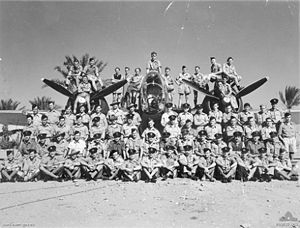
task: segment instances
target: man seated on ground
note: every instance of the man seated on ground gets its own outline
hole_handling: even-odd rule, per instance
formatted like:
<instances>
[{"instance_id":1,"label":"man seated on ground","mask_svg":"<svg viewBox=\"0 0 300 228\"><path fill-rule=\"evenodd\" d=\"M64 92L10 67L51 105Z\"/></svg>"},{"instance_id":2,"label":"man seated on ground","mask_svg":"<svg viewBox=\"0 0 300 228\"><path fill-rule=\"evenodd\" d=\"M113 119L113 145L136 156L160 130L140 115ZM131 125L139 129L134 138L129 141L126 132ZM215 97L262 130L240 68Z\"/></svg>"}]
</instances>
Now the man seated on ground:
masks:
<instances>
[{"instance_id":1,"label":"man seated on ground","mask_svg":"<svg viewBox=\"0 0 300 228\"><path fill-rule=\"evenodd\" d=\"M196 174L198 167L199 161L199 157L194 153L193 148L193 147L189 145L185 145L184 147L184 151L183 153L179 155L178 164L179 162L179 173L182 178L190 178L194 180L198 180L198 178L196 175Z\"/></svg>"},{"instance_id":2,"label":"man seated on ground","mask_svg":"<svg viewBox=\"0 0 300 228\"><path fill-rule=\"evenodd\" d=\"M89 81L88 80L87 75L83 75L82 77L82 81L79 83L78 88L78 94L75 100L74 104L74 108L73 113L77 113L77 107L79 102L84 100L84 102L82 102L87 104L88 111L89 115L91 112L90 99L90 95L92 92L92 87ZM95 88L93 89L97 90L97 88Z\"/></svg>"},{"instance_id":3,"label":"man seated on ground","mask_svg":"<svg viewBox=\"0 0 300 228\"><path fill-rule=\"evenodd\" d=\"M175 177L177 177L177 170L179 166L178 159L178 158L175 151L177 149L172 145L168 145L167 147L166 145L165 152L161 155L160 159L161 165L160 169L160 173L162 177L162 181L167 180L165 179L170 178L172 179Z\"/></svg>"},{"instance_id":4,"label":"man seated on ground","mask_svg":"<svg viewBox=\"0 0 300 228\"><path fill-rule=\"evenodd\" d=\"M79 131L75 131L74 135L74 139L69 143L68 148L67 155L68 155L73 151L79 152L79 156L84 157L86 156L86 142L82 139L81 138L81 133Z\"/></svg>"},{"instance_id":5,"label":"man seated on ground","mask_svg":"<svg viewBox=\"0 0 300 228\"><path fill-rule=\"evenodd\" d=\"M230 150L230 148L228 147L224 147L222 150L222 156L219 156L216 160L216 167L218 171L218 179L219 179L224 183L231 182L233 178L235 178L237 163L235 159L229 156Z\"/></svg>"},{"instance_id":6,"label":"man seated on ground","mask_svg":"<svg viewBox=\"0 0 300 228\"><path fill-rule=\"evenodd\" d=\"M289 158L284 154L286 153L282 153L278 156L274 156L275 169L274 172L274 177L280 180L290 180L292 179L291 176L294 175L293 178L293 180L296 180L298 178L295 175L297 173L293 172L292 164Z\"/></svg>"},{"instance_id":7,"label":"man seated on ground","mask_svg":"<svg viewBox=\"0 0 300 228\"><path fill-rule=\"evenodd\" d=\"M104 158L101 153L100 154L98 150L96 147L92 147L94 148L89 149L89 156L83 160L82 164L83 168L84 175L86 176L87 180L92 180L96 181L97 179L102 178L103 172L104 162Z\"/></svg>"},{"instance_id":8,"label":"man seated on ground","mask_svg":"<svg viewBox=\"0 0 300 228\"><path fill-rule=\"evenodd\" d=\"M44 157L41 162L40 164L40 168L41 174L43 177L44 181L47 181L50 177L50 179L54 179L60 181L64 170L64 160L62 160L57 157L56 156L56 148L55 146L51 146L47 148L49 153L48 156Z\"/></svg>"},{"instance_id":9,"label":"man seated on ground","mask_svg":"<svg viewBox=\"0 0 300 228\"><path fill-rule=\"evenodd\" d=\"M225 147L227 147L227 142L226 144L223 140L223 138L222 134L218 133L216 134L215 135L214 139L211 143L211 151L212 155L217 157L221 155L222 155L222 149Z\"/></svg>"},{"instance_id":10,"label":"man seated on ground","mask_svg":"<svg viewBox=\"0 0 300 228\"><path fill-rule=\"evenodd\" d=\"M120 137L122 137L122 133L120 132L115 132L113 135L114 138L108 142L107 151L107 157L105 158L110 158L112 156L111 151L117 151L120 156L124 159L126 159L126 155L125 144L124 140Z\"/></svg>"},{"instance_id":11,"label":"man seated on ground","mask_svg":"<svg viewBox=\"0 0 300 228\"><path fill-rule=\"evenodd\" d=\"M123 181L133 181L138 182L141 178L141 170L142 168L140 164L140 160L138 154L135 150L136 149L129 149L127 153L128 153L128 159L124 161L124 162L120 167L121 176Z\"/></svg>"},{"instance_id":12,"label":"man seated on ground","mask_svg":"<svg viewBox=\"0 0 300 228\"><path fill-rule=\"evenodd\" d=\"M38 142L36 150L37 152L38 157L42 159L44 157L48 155L48 147L50 146L50 142L48 141L47 143L47 135L44 133L40 134L37 137Z\"/></svg>"},{"instance_id":13,"label":"man seated on ground","mask_svg":"<svg viewBox=\"0 0 300 228\"><path fill-rule=\"evenodd\" d=\"M111 152L110 150L111 157L107 159L105 159L104 164L104 171L106 175L103 179L114 180L116 180L120 178L120 167L123 165L124 161L124 160L117 150L112 150Z\"/></svg>"},{"instance_id":14,"label":"man seated on ground","mask_svg":"<svg viewBox=\"0 0 300 228\"><path fill-rule=\"evenodd\" d=\"M28 156L28 150L31 149L37 149L37 143L34 138L31 138L32 134L32 132L27 130L25 131L23 131L23 139L22 139L18 150L19 150L22 156L24 157Z\"/></svg>"},{"instance_id":15,"label":"man seated on ground","mask_svg":"<svg viewBox=\"0 0 300 228\"><path fill-rule=\"evenodd\" d=\"M244 182L250 180L253 176L256 170L256 166L254 165L256 161L255 160L251 155L250 157L249 149L245 148L242 148L241 155L236 157L237 165L236 178Z\"/></svg>"},{"instance_id":16,"label":"man seated on ground","mask_svg":"<svg viewBox=\"0 0 300 228\"><path fill-rule=\"evenodd\" d=\"M68 156L64 163L64 166L63 166L65 174L66 174L67 178L71 179L71 180L75 181L75 179L78 179L82 177L81 169L83 169L83 164L86 164L83 159L83 158L79 156L80 152L73 149L68 154Z\"/></svg>"},{"instance_id":17,"label":"man seated on ground","mask_svg":"<svg viewBox=\"0 0 300 228\"><path fill-rule=\"evenodd\" d=\"M26 182L31 181L35 181L38 179L40 172L40 166L41 160L37 155L37 151L34 149L29 149L29 157L25 159L24 158L23 165L23 169L22 167L24 181Z\"/></svg>"},{"instance_id":18,"label":"man seated on ground","mask_svg":"<svg viewBox=\"0 0 300 228\"><path fill-rule=\"evenodd\" d=\"M245 148L245 145L243 141L242 140L242 132L238 131L237 131L233 133L233 140L232 140L228 143L228 147L229 147L233 155L237 155L240 156L243 148Z\"/></svg>"},{"instance_id":19,"label":"man seated on ground","mask_svg":"<svg viewBox=\"0 0 300 228\"><path fill-rule=\"evenodd\" d=\"M199 166L199 178L202 180L208 179L209 180L212 182L216 181L215 180L214 175L216 163L215 162L215 158L211 153L211 149L209 148L205 148L204 151L204 156L201 156L200 159L198 166Z\"/></svg>"},{"instance_id":20,"label":"man seated on ground","mask_svg":"<svg viewBox=\"0 0 300 228\"><path fill-rule=\"evenodd\" d=\"M157 179L158 175L159 169L161 166L161 162L159 161L157 153L159 151L154 147L149 147L148 149L148 153L145 153L141 161L142 171L145 177L145 182L151 182L155 183Z\"/></svg>"},{"instance_id":21,"label":"man seated on ground","mask_svg":"<svg viewBox=\"0 0 300 228\"><path fill-rule=\"evenodd\" d=\"M20 170L22 165L19 160L17 160L14 156L14 151L12 150L7 150L6 153L7 157L4 161L4 162L2 166L0 165L2 177L3 178L2 181L14 182L22 177Z\"/></svg>"}]
</instances>

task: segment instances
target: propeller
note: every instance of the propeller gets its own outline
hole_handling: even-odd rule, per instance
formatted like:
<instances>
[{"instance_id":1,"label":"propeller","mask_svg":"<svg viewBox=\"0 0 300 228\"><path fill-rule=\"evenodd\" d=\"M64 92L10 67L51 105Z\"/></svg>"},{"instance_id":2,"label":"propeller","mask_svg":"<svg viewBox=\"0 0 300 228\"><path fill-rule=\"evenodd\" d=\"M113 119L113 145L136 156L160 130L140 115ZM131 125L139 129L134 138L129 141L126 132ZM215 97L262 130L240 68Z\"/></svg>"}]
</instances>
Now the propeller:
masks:
<instances>
[{"instance_id":1,"label":"propeller","mask_svg":"<svg viewBox=\"0 0 300 228\"><path fill-rule=\"evenodd\" d=\"M202 93L207 96L208 96L217 100L219 100L219 98L213 95L208 91L203 88L194 82L184 79L182 79L183 82L194 89Z\"/></svg>"},{"instance_id":2,"label":"propeller","mask_svg":"<svg viewBox=\"0 0 300 228\"><path fill-rule=\"evenodd\" d=\"M73 95L69 90L62 86L58 84L57 83L47 79L42 78L41 80L47 85L58 92L68 97L72 97Z\"/></svg>"},{"instance_id":3,"label":"propeller","mask_svg":"<svg viewBox=\"0 0 300 228\"><path fill-rule=\"evenodd\" d=\"M236 97L237 99L246 95L250 93L255 90L261 86L270 79L268 78L270 77L265 77L251 84L244 88L236 94Z\"/></svg>"},{"instance_id":4,"label":"propeller","mask_svg":"<svg viewBox=\"0 0 300 228\"><path fill-rule=\"evenodd\" d=\"M93 100L97 99L102 98L112 93L117 90L123 86L127 83L127 80L122 80L122 81L115 83L101 90L96 92L91 95L91 100Z\"/></svg>"}]
</instances>

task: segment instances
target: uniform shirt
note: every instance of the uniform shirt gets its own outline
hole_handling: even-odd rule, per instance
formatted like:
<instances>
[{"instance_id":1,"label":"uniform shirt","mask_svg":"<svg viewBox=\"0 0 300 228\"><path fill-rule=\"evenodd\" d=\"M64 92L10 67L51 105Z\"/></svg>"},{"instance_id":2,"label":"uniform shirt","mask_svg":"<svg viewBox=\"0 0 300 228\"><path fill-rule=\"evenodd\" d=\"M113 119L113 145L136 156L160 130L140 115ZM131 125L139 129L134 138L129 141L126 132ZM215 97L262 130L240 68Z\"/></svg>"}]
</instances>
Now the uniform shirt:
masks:
<instances>
[{"instance_id":1,"label":"uniform shirt","mask_svg":"<svg viewBox=\"0 0 300 228\"><path fill-rule=\"evenodd\" d=\"M234 154L236 154L240 155L243 147L244 149L245 147L245 145L243 141L240 141L238 142L234 140L230 142L229 141L228 146Z\"/></svg>"},{"instance_id":2,"label":"uniform shirt","mask_svg":"<svg viewBox=\"0 0 300 228\"><path fill-rule=\"evenodd\" d=\"M189 80L191 80L191 75L190 74L186 72L187 73L182 74L184 73L180 73L178 78L175 80L177 81L178 85L182 85L183 83L182 79Z\"/></svg>"},{"instance_id":3,"label":"uniform shirt","mask_svg":"<svg viewBox=\"0 0 300 228\"><path fill-rule=\"evenodd\" d=\"M286 152L286 150L284 144L280 141L278 140L280 139L277 139L273 140L268 140L267 144L266 142L267 153L273 155L279 155L284 152Z\"/></svg>"},{"instance_id":4,"label":"uniform shirt","mask_svg":"<svg viewBox=\"0 0 300 228\"><path fill-rule=\"evenodd\" d=\"M133 124L137 126L138 127L142 121L142 120L139 113L138 113L134 111L130 114L133 114Z\"/></svg>"},{"instance_id":5,"label":"uniform shirt","mask_svg":"<svg viewBox=\"0 0 300 228\"><path fill-rule=\"evenodd\" d=\"M250 140L247 144L246 148L248 148L250 152L250 154L254 155L258 155L259 153L259 149L264 147L264 144L262 142L258 141L259 142L255 142L252 140Z\"/></svg>"},{"instance_id":6,"label":"uniform shirt","mask_svg":"<svg viewBox=\"0 0 300 228\"><path fill-rule=\"evenodd\" d=\"M126 142L125 146L127 150L132 149L136 150L138 154L139 153L140 153L141 150L143 145L143 140L139 138L135 138L135 139L131 137L130 136Z\"/></svg>"},{"instance_id":7,"label":"uniform shirt","mask_svg":"<svg viewBox=\"0 0 300 228\"><path fill-rule=\"evenodd\" d=\"M270 134L272 132L276 132L276 128L275 125L270 126L272 127L267 126L262 128L261 133L263 141L264 140L269 139L271 137Z\"/></svg>"},{"instance_id":8,"label":"uniform shirt","mask_svg":"<svg viewBox=\"0 0 300 228\"><path fill-rule=\"evenodd\" d=\"M52 125L57 123L59 121L59 117L61 113L59 111L55 110L51 110L51 111L49 110L46 114L48 118L48 122Z\"/></svg>"},{"instance_id":9,"label":"uniform shirt","mask_svg":"<svg viewBox=\"0 0 300 228\"><path fill-rule=\"evenodd\" d=\"M67 126L72 127L74 124L76 120L76 116L73 114L65 114L64 116L65 118L65 122Z\"/></svg>"},{"instance_id":10,"label":"uniform shirt","mask_svg":"<svg viewBox=\"0 0 300 228\"><path fill-rule=\"evenodd\" d=\"M200 156L199 163L200 164L202 164L200 165L206 168L214 164L215 162L215 158L211 156L210 156L206 158L203 156L201 158Z\"/></svg>"},{"instance_id":11,"label":"uniform shirt","mask_svg":"<svg viewBox=\"0 0 300 228\"><path fill-rule=\"evenodd\" d=\"M215 139L211 144L211 149L213 154L217 155L221 155L222 153L222 149L225 147L227 147L227 143L226 143L223 141L217 142Z\"/></svg>"},{"instance_id":12,"label":"uniform shirt","mask_svg":"<svg viewBox=\"0 0 300 228\"><path fill-rule=\"evenodd\" d=\"M228 122L229 120L230 122L231 117L236 117L237 119L237 114L232 112L226 113L224 111L222 119L223 124L227 124Z\"/></svg>"},{"instance_id":13,"label":"uniform shirt","mask_svg":"<svg viewBox=\"0 0 300 228\"><path fill-rule=\"evenodd\" d=\"M186 113L184 112L180 113L178 116L178 120L179 126L181 126L185 125L186 121L186 120L190 119L188 120L193 120L193 115L189 112Z\"/></svg>"},{"instance_id":14,"label":"uniform shirt","mask_svg":"<svg viewBox=\"0 0 300 228\"><path fill-rule=\"evenodd\" d=\"M113 158L106 159L104 163L106 166L107 167L112 171L115 171L123 165L124 161L124 159L120 156L119 156L115 159L111 159Z\"/></svg>"},{"instance_id":15,"label":"uniform shirt","mask_svg":"<svg viewBox=\"0 0 300 228\"><path fill-rule=\"evenodd\" d=\"M194 138L190 138L189 137L185 138L182 138L178 140L176 145L179 151L179 152L183 152L184 150L184 146L188 145L191 146L192 146L192 150L194 151L195 149L195 145Z\"/></svg>"},{"instance_id":16,"label":"uniform shirt","mask_svg":"<svg viewBox=\"0 0 300 228\"><path fill-rule=\"evenodd\" d=\"M102 127L100 128L106 129L108 127L108 123L106 117L103 113L94 113L91 115L90 122L90 126L92 125L92 121L95 117L99 117L100 118L99 122L101 123L98 125Z\"/></svg>"},{"instance_id":17,"label":"uniform shirt","mask_svg":"<svg viewBox=\"0 0 300 228\"><path fill-rule=\"evenodd\" d=\"M209 120L207 114L203 113L199 113L198 115L197 112L194 116L193 120L195 127L200 127L198 126L205 127L203 126L207 124Z\"/></svg>"},{"instance_id":18,"label":"uniform shirt","mask_svg":"<svg viewBox=\"0 0 300 228\"><path fill-rule=\"evenodd\" d=\"M153 155L153 156L151 159L149 156L145 156L142 158L141 165L142 167L147 169L151 172L152 171L156 168L158 167L156 166L160 166L161 163L157 157L157 155Z\"/></svg>"},{"instance_id":19,"label":"uniform shirt","mask_svg":"<svg viewBox=\"0 0 300 228\"><path fill-rule=\"evenodd\" d=\"M21 165L20 161L14 158L10 160L6 159L4 161L4 169L6 169L8 171L12 171L19 170L21 166Z\"/></svg>"},{"instance_id":20,"label":"uniform shirt","mask_svg":"<svg viewBox=\"0 0 300 228\"><path fill-rule=\"evenodd\" d=\"M180 135L181 131L179 127L178 128L177 124L172 125L172 124L167 123L164 129L164 132L166 132L170 133L170 138L178 138Z\"/></svg>"},{"instance_id":21,"label":"uniform shirt","mask_svg":"<svg viewBox=\"0 0 300 228\"><path fill-rule=\"evenodd\" d=\"M222 134L222 129L220 124L216 124L215 126L208 125L204 128L207 133L208 137L208 139L212 140L213 139L215 138L215 134L219 133Z\"/></svg>"},{"instance_id":22,"label":"uniform shirt","mask_svg":"<svg viewBox=\"0 0 300 228\"><path fill-rule=\"evenodd\" d=\"M37 135L40 134L46 134L47 137L50 137L54 135L55 131L53 127L54 126L52 126L49 124L44 125L40 124L42 125L37 126Z\"/></svg>"},{"instance_id":23,"label":"uniform shirt","mask_svg":"<svg viewBox=\"0 0 300 228\"><path fill-rule=\"evenodd\" d=\"M192 168L193 166L197 166L199 163L199 157L192 153L187 154L189 155L183 154L182 153L179 157L178 161L180 165L187 166Z\"/></svg>"},{"instance_id":24,"label":"uniform shirt","mask_svg":"<svg viewBox=\"0 0 300 228\"><path fill-rule=\"evenodd\" d=\"M111 140L108 144L107 149L108 153L112 154L111 153L111 151L115 150L118 151L118 154L123 157L123 153L125 150L125 142L122 140L117 141L113 140Z\"/></svg>"},{"instance_id":25,"label":"uniform shirt","mask_svg":"<svg viewBox=\"0 0 300 228\"><path fill-rule=\"evenodd\" d=\"M43 157L48 155L49 151L48 153L48 149L49 145L46 143L43 144L39 143L37 145L37 153L40 158L44 158Z\"/></svg>"},{"instance_id":26,"label":"uniform shirt","mask_svg":"<svg viewBox=\"0 0 300 228\"><path fill-rule=\"evenodd\" d=\"M63 161L57 157L56 156L52 157L50 157L49 155L45 157L41 160L41 166L45 166L47 169L52 170L56 169L57 168L65 162Z\"/></svg>"},{"instance_id":27,"label":"uniform shirt","mask_svg":"<svg viewBox=\"0 0 300 228\"><path fill-rule=\"evenodd\" d=\"M232 165L236 163L235 159L234 159L231 157L226 157L226 158L223 156L219 156L216 160L216 164L221 167L223 171L228 172L231 168Z\"/></svg>"},{"instance_id":28,"label":"uniform shirt","mask_svg":"<svg viewBox=\"0 0 300 228\"><path fill-rule=\"evenodd\" d=\"M164 128L166 125L169 121L169 116L173 115L177 116L177 113L171 110L170 112L164 112L162 115L161 120L161 124Z\"/></svg>"},{"instance_id":29,"label":"uniform shirt","mask_svg":"<svg viewBox=\"0 0 300 228\"><path fill-rule=\"evenodd\" d=\"M108 125L108 127L106 131L106 135L108 139L112 139L113 138L113 134L116 132L123 132L123 128L122 126L118 124L113 124L115 125Z\"/></svg>"},{"instance_id":30,"label":"uniform shirt","mask_svg":"<svg viewBox=\"0 0 300 228\"><path fill-rule=\"evenodd\" d=\"M104 157L105 157L105 156L107 153L107 146L108 146L105 142L99 141L101 142L98 142L94 140L92 141L88 144L88 150L92 148L97 148L97 154L99 154Z\"/></svg>"},{"instance_id":31,"label":"uniform shirt","mask_svg":"<svg viewBox=\"0 0 300 228\"><path fill-rule=\"evenodd\" d=\"M228 125L225 130L225 133L227 137L233 137L233 133L239 131L237 132L242 132L240 133L244 134L244 132L243 128L239 125L231 126L233 125Z\"/></svg>"},{"instance_id":32,"label":"uniform shirt","mask_svg":"<svg viewBox=\"0 0 300 228\"><path fill-rule=\"evenodd\" d=\"M28 150L30 149L34 149L37 150L37 144L35 140L33 139L29 139L29 141L26 141L22 140L19 147L19 151L21 152L22 156L27 155L29 154Z\"/></svg>"},{"instance_id":33,"label":"uniform shirt","mask_svg":"<svg viewBox=\"0 0 300 228\"><path fill-rule=\"evenodd\" d=\"M32 133L31 137L32 136L36 136L37 132L37 126L32 123L33 124L28 125L23 128L23 132L26 131L31 131Z\"/></svg>"},{"instance_id":34,"label":"uniform shirt","mask_svg":"<svg viewBox=\"0 0 300 228\"><path fill-rule=\"evenodd\" d=\"M137 126L133 124L133 123L129 125L128 123L127 123L123 125L123 129L124 137L127 138L131 135L132 131L132 129L134 129L138 130Z\"/></svg>"},{"instance_id":35,"label":"uniform shirt","mask_svg":"<svg viewBox=\"0 0 300 228\"><path fill-rule=\"evenodd\" d=\"M154 127L150 128L148 127L143 131L142 136L142 138L146 140L147 142L148 138L148 134L149 132L153 132L155 135L155 140L158 141L161 137L161 135L159 131Z\"/></svg>"},{"instance_id":36,"label":"uniform shirt","mask_svg":"<svg viewBox=\"0 0 300 228\"><path fill-rule=\"evenodd\" d=\"M235 76L239 75L237 73L234 65L229 65L226 63L224 63L223 66L223 70L226 74L231 75L235 75Z\"/></svg>"},{"instance_id":37,"label":"uniform shirt","mask_svg":"<svg viewBox=\"0 0 300 228\"><path fill-rule=\"evenodd\" d=\"M160 72L161 66L161 64L159 60L149 60L148 64L147 65L147 70L150 71L155 71Z\"/></svg>"},{"instance_id":38,"label":"uniform shirt","mask_svg":"<svg viewBox=\"0 0 300 228\"><path fill-rule=\"evenodd\" d=\"M86 125L88 125L90 121L91 120L89 115L85 113L81 113L79 114L82 118L82 123Z\"/></svg>"},{"instance_id":39,"label":"uniform shirt","mask_svg":"<svg viewBox=\"0 0 300 228\"><path fill-rule=\"evenodd\" d=\"M73 126L72 130L72 134L76 133L75 132L75 131L79 131L81 134L81 139L85 140L87 139L89 135L89 131L87 127L88 126L86 126L82 124L79 125L77 124Z\"/></svg>"},{"instance_id":40,"label":"uniform shirt","mask_svg":"<svg viewBox=\"0 0 300 228\"><path fill-rule=\"evenodd\" d=\"M257 112L255 116L256 118L256 122L258 125L262 125L266 120L266 118L270 118L270 112L268 111L264 112L258 111L260 112Z\"/></svg>"},{"instance_id":41,"label":"uniform shirt","mask_svg":"<svg viewBox=\"0 0 300 228\"><path fill-rule=\"evenodd\" d=\"M246 112L244 109L242 112L238 113L238 119L240 120L241 124L243 124L247 122L249 117L254 117L254 113L250 111Z\"/></svg>"},{"instance_id":42,"label":"uniform shirt","mask_svg":"<svg viewBox=\"0 0 300 228\"><path fill-rule=\"evenodd\" d=\"M178 159L175 155L165 156L167 155L162 155L159 160L160 160L162 166L169 169L173 169L172 170L179 166Z\"/></svg>"},{"instance_id":43,"label":"uniform shirt","mask_svg":"<svg viewBox=\"0 0 300 228\"><path fill-rule=\"evenodd\" d=\"M291 122L292 123L288 124L284 122L280 125L278 132L278 136L279 135L284 138L289 138L296 137L296 131L295 124Z\"/></svg>"},{"instance_id":44,"label":"uniform shirt","mask_svg":"<svg viewBox=\"0 0 300 228\"><path fill-rule=\"evenodd\" d=\"M94 135L99 133L100 135L101 133L101 138L104 139L105 137L105 135L106 129L104 129L100 126L98 126L94 125L90 127L90 136L91 138L95 136Z\"/></svg>"},{"instance_id":45,"label":"uniform shirt","mask_svg":"<svg viewBox=\"0 0 300 228\"><path fill-rule=\"evenodd\" d=\"M223 116L223 112L219 110L217 111L210 111L209 114L209 119L211 117L215 117L216 118L216 122L219 123L223 122L222 121Z\"/></svg>"},{"instance_id":46,"label":"uniform shirt","mask_svg":"<svg viewBox=\"0 0 300 228\"><path fill-rule=\"evenodd\" d=\"M211 149L211 142L207 140L202 141L198 140L195 143L195 153L198 155L204 155L204 149L207 148Z\"/></svg>"},{"instance_id":47,"label":"uniform shirt","mask_svg":"<svg viewBox=\"0 0 300 228\"><path fill-rule=\"evenodd\" d=\"M283 112L277 108L274 109L272 108L268 110L270 114L271 119L275 122L273 123L276 123L282 120L283 114Z\"/></svg>"},{"instance_id":48,"label":"uniform shirt","mask_svg":"<svg viewBox=\"0 0 300 228\"><path fill-rule=\"evenodd\" d=\"M107 117L109 120L111 116L115 116L117 119L117 123L121 125L125 124L124 123L125 117L125 112L124 112L120 109L116 108L118 109L112 110L112 109L108 111L107 116Z\"/></svg>"},{"instance_id":49,"label":"uniform shirt","mask_svg":"<svg viewBox=\"0 0 300 228\"><path fill-rule=\"evenodd\" d=\"M88 81L88 83L80 82L82 83L79 83L78 89L78 93L83 93L83 92L87 93L91 93L91 85Z\"/></svg>"},{"instance_id":50,"label":"uniform shirt","mask_svg":"<svg viewBox=\"0 0 300 228\"><path fill-rule=\"evenodd\" d=\"M151 142L145 141L147 142L144 142L142 147L143 153L143 155L147 155L149 154L148 151L150 147L152 147L156 149L158 151L160 150L160 146L158 142Z\"/></svg>"},{"instance_id":51,"label":"uniform shirt","mask_svg":"<svg viewBox=\"0 0 300 228\"><path fill-rule=\"evenodd\" d=\"M57 156L61 156L61 157L65 155L67 150L68 146L69 143L64 139L63 139L59 142L54 142L53 145L56 146L56 152Z\"/></svg>"},{"instance_id":52,"label":"uniform shirt","mask_svg":"<svg viewBox=\"0 0 300 228\"><path fill-rule=\"evenodd\" d=\"M41 120L42 114L38 113L36 114L32 114L33 120L33 125L38 126L41 124Z\"/></svg>"},{"instance_id":53,"label":"uniform shirt","mask_svg":"<svg viewBox=\"0 0 300 228\"><path fill-rule=\"evenodd\" d=\"M252 133L255 131L261 132L259 131L261 131L261 127L257 125L251 126L249 125L245 125L244 128L244 132L247 139L251 139L252 137Z\"/></svg>"},{"instance_id":54,"label":"uniform shirt","mask_svg":"<svg viewBox=\"0 0 300 228\"><path fill-rule=\"evenodd\" d=\"M23 171L25 172L25 176L27 173L31 173L36 171L39 170L41 162L41 159L37 158L39 157L34 157L32 160L28 158L26 159L24 159L23 166Z\"/></svg>"},{"instance_id":55,"label":"uniform shirt","mask_svg":"<svg viewBox=\"0 0 300 228\"><path fill-rule=\"evenodd\" d=\"M65 138L68 139L70 138L71 128L69 125L63 124L65 125L60 126L62 125L55 125L54 128L54 134L56 135L60 134L65 133Z\"/></svg>"},{"instance_id":56,"label":"uniform shirt","mask_svg":"<svg viewBox=\"0 0 300 228\"><path fill-rule=\"evenodd\" d=\"M80 139L77 141L73 140L69 143L68 148L70 152L69 153L72 151L79 151L79 156L85 156L86 144L84 140Z\"/></svg>"}]
</instances>

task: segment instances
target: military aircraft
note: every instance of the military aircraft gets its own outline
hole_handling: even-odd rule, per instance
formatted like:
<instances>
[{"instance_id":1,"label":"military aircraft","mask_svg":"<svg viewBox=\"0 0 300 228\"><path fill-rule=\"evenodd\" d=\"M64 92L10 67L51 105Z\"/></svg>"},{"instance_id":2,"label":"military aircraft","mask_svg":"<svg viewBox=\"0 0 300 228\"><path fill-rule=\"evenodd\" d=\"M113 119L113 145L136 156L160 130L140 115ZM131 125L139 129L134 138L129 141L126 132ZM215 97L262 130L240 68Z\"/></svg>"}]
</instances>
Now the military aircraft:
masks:
<instances>
[{"instance_id":1,"label":"military aircraft","mask_svg":"<svg viewBox=\"0 0 300 228\"><path fill-rule=\"evenodd\" d=\"M243 110L243 106L242 97L247 95L260 87L269 80L269 77L265 77L255 82L254 82L240 90L241 91L236 91L232 90L232 93L228 96L221 94L218 90L218 84L214 86L214 89L210 90L211 91L207 90L199 85L199 84L192 80L191 81L184 79L183 80L184 84L185 83L195 90L199 91L200 92L206 96L203 100L202 104L204 108L204 112L208 114L210 110L211 110L214 103L218 103L221 111L224 111L225 107L229 104L232 104L232 101L236 102L236 107L233 107L237 113ZM218 80L217 79L216 84L217 84Z\"/></svg>"}]
</instances>

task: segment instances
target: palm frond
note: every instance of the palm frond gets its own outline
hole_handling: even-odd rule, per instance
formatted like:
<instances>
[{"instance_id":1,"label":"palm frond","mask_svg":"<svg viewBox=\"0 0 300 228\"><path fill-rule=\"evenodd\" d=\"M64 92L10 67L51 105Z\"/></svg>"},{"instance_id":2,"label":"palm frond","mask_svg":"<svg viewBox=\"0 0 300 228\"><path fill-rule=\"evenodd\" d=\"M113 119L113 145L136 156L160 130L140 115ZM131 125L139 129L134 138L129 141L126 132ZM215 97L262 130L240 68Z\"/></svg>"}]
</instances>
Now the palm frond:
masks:
<instances>
[{"instance_id":1,"label":"palm frond","mask_svg":"<svg viewBox=\"0 0 300 228\"><path fill-rule=\"evenodd\" d=\"M285 105L286 105L286 101L284 97L284 94L280 91L279 90L279 95L281 102Z\"/></svg>"},{"instance_id":2,"label":"palm frond","mask_svg":"<svg viewBox=\"0 0 300 228\"><path fill-rule=\"evenodd\" d=\"M65 86L65 81L60 79L51 79L50 81L54 82L62 86ZM49 86L45 84L44 84L43 83L42 88L45 88Z\"/></svg>"},{"instance_id":3,"label":"palm frond","mask_svg":"<svg viewBox=\"0 0 300 228\"><path fill-rule=\"evenodd\" d=\"M83 68L88 65L89 61L89 54L85 53L87 54L83 55L81 60L80 63Z\"/></svg>"},{"instance_id":4,"label":"palm frond","mask_svg":"<svg viewBox=\"0 0 300 228\"><path fill-rule=\"evenodd\" d=\"M68 75L68 70L64 70L59 66L57 66L53 69L55 70L62 74L65 79Z\"/></svg>"},{"instance_id":5,"label":"palm frond","mask_svg":"<svg viewBox=\"0 0 300 228\"><path fill-rule=\"evenodd\" d=\"M20 105L20 102L19 101L15 101L10 98L10 99L5 100L1 99L0 104L0 110L17 110L19 105ZM23 106L22 108L24 108Z\"/></svg>"},{"instance_id":6,"label":"palm frond","mask_svg":"<svg viewBox=\"0 0 300 228\"><path fill-rule=\"evenodd\" d=\"M279 92L280 98L281 100L287 108L287 109L291 109L292 107L300 105L300 89L294 86L286 86L285 91L284 89L284 94L281 92Z\"/></svg>"}]
</instances>

